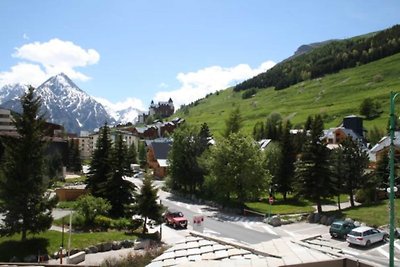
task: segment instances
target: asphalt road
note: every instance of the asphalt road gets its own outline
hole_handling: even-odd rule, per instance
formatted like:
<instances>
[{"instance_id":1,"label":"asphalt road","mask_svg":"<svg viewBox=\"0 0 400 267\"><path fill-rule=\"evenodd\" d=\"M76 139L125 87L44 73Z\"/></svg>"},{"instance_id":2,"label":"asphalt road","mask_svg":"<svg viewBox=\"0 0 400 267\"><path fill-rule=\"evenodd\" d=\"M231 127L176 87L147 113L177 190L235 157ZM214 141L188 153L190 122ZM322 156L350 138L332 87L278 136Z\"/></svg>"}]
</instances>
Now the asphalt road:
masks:
<instances>
[{"instance_id":1,"label":"asphalt road","mask_svg":"<svg viewBox=\"0 0 400 267\"><path fill-rule=\"evenodd\" d=\"M240 225L235 223L224 220L217 216L213 216L213 212L209 212L207 206L183 204L180 202L172 200L167 197L163 199L163 204L169 208L174 210L178 210L184 213L189 222L189 228L193 227L192 224L193 216L198 215L203 215L205 219L204 220L204 232L218 237L236 241L245 244L256 244L267 241L277 238L280 238L280 236L269 233L257 231L255 230L246 228L244 225Z\"/></svg>"}]
</instances>

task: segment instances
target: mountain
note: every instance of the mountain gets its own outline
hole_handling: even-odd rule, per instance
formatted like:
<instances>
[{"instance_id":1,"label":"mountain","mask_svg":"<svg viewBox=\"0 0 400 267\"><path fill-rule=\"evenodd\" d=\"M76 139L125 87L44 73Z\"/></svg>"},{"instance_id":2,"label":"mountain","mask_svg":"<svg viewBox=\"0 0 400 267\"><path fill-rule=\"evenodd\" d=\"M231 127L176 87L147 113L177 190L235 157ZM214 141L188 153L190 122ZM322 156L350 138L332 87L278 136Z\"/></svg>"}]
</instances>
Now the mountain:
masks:
<instances>
[{"instance_id":1,"label":"mountain","mask_svg":"<svg viewBox=\"0 0 400 267\"><path fill-rule=\"evenodd\" d=\"M144 111L138 109L131 106L132 107L126 107L113 104L108 101L108 100L100 98L96 98L97 101L102 104L104 108L105 108L109 115L115 119L116 123L125 124L130 122L131 123L135 123L138 117L138 115L144 113Z\"/></svg>"},{"instance_id":2,"label":"mountain","mask_svg":"<svg viewBox=\"0 0 400 267\"><path fill-rule=\"evenodd\" d=\"M92 131L101 126L106 122L112 124L116 122L107 112L104 107L93 98L79 88L73 81L68 78L65 74L62 73L50 78L37 88L36 93L42 98L42 109L41 111L45 113L45 117L47 121L62 125L64 126L67 132L74 133L78 133L81 131ZM11 90L9 86L5 86L0 91L1 107L13 110L17 112L21 112L21 108L18 96L23 95L20 86L15 86L16 91Z\"/></svg>"},{"instance_id":3,"label":"mountain","mask_svg":"<svg viewBox=\"0 0 400 267\"><path fill-rule=\"evenodd\" d=\"M28 87L26 85L19 84L15 84L11 85L6 85L0 89L0 103L3 103L7 102L11 100L15 100L19 99L22 94L26 91Z\"/></svg>"},{"instance_id":4,"label":"mountain","mask_svg":"<svg viewBox=\"0 0 400 267\"><path fill-rule=\"evenodd\" d=\"M395 92L400 90L400 81L398 71L400 67L400 53L388 57L352 68L344 69L337 73L329 74L319 78L306 80L291 86L283 90L274 90L256 89L251 97L244 99L243 94L247 91L236 91L232 88L219 91L182 108L177 111L173 116L182 118L191 125L199 126L206 122L214 136L220 136L223 132L225 127L224 123L233 109L239 108L242 119L242 133L251 135L255 124L259 122L266 122L267 117L273 113L280 113L283 119L290 119L294 128L302 127L308 116L321 115L326 128L339 126L344 117L353 114L359 114L359 108L364 99L371 98L380 103L382 112L379 117L369 120L364 120L364 126L369 132L376 127L386 133L389 116L389 96L391 91ZM400 101L396 101L396 114L400 114Z\"/></svg>"},{"instance_id":5,"label":"mountain","mask_svg":"<svg viewBox=\"0 0 400 267\"><path fill-rule=\"evenodd\" d=\"M269 70L243 82L235 86L236 91L258 88L260 89L273 88L280 90L300 82L321 77L327 74L335 73L344 69L351 68L378 60L395 54L400 52L400 25L397 25L381 31L363 35L341 40L334 40L312 46L306 46L301 48L298 54L277 64Z\"/></svg>"}]
</instances>

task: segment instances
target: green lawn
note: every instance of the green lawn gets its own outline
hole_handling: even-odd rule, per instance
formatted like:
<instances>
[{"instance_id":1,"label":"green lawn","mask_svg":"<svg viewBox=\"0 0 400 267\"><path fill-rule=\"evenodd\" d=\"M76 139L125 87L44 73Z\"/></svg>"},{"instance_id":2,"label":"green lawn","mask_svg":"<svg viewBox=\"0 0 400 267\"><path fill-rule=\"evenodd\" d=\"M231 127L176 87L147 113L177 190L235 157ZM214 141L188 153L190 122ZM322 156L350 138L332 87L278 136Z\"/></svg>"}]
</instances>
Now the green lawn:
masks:
<instances>
[{"instance_id":1,"label":"green lawn","mask_svg":"<svg viewBox=\"0 0 400 267\"><path fill-rule=\"evenodd\" d=\"M314 208L312 207L312 203L306 200L302 200L296 199L291 196L288 196L286 201L284 201L282 195L276 193L275 200L272 205L270 205L268 199L263 199L262 201L254 202L246 202L245 205L250 209L261 213L268 214L271 208L271 214L278 214L282 215L283 214L304 213L313 212Z\"/></svg>"},{"instance_id":2,"label":"green lawn","mask_svg":"<svg viewBox=\"0 0 400 267\"><path fill-rule=\"evenodd\" d=\"M389 222L389 208L388 200L384 200L376 204L366 205L362 205L357 207L345 209L340 213L336 212L337 216L344 218L348 217L358 221L363 222L370 226L378 226L387 225ZM396 199L395 202L396 226L400 226L400 199Z\"/></svg>"},{"instance_id":3,"label":"green lawn","mask_svg":"<svg viewBox=\"0 0 400 267\"><path fill-rule=\"evenodd\" d=\"M9 261L12 256L16 256L20 259L27 255L48 254L52 254L58 250L62 241L62 233L55 231L48 231L34 236L29 234L27 241L23 242L20 241L21 235L14 235L10 237L0 237L0 261ZM129 239L134 241L139 236L136 234L127 234L123 232L115 231L111 231L109 232L79 233L73 233L71 237L71 248L77 248L82 249L88 246L108 241L116 241ZM64 232L64 247L66 247L68 243L68 234Z\"/></svg>"}]
</instances>

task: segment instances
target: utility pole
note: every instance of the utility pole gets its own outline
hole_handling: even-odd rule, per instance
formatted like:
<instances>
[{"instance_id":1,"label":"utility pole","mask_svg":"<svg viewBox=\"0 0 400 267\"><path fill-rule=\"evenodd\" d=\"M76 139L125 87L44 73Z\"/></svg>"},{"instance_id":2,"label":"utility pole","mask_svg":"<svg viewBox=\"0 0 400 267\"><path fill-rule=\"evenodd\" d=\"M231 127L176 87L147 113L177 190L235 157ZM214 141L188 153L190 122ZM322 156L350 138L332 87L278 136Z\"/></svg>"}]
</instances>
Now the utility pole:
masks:
<instances>
[{"instance_id":1,"label":"utility pole","mask_svg":"<svg viewBox=\"0 0 400 267\"><path fill-rule=\"evenodd\" d=\"M394 104L395 98L400 94L392 92L390 94L390 157L389 164L390 168L389 187L388 189L389 193L389 201L390 205L389 218L389 231L390 229L389 236L390 239L389 244L389 266L394 267L394 249L395 221L394 200L395 196L394 181L394 175L395 177L394 170L395 172L394 165L394 154L395 146L394 148L395 128L396 128L395 121L395 109Z\"/></svg>"}]
</instances>

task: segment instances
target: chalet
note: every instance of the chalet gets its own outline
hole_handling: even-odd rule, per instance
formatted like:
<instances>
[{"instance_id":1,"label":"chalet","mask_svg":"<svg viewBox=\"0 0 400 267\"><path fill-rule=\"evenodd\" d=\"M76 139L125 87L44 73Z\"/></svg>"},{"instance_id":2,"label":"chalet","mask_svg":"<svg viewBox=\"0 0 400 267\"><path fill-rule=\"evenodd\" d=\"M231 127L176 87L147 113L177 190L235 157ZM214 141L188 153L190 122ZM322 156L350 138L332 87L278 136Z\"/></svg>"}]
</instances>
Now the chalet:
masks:
<instances>
[{"instance_id":1,"label":"chalet","mask_svg":"<svg viewBox=\"0 0 400 267\"><path fill-rule=\"evenodd\" d=\"M339 127L331 128L327 130L324 130L324 134L321 140L326 143L328 148L334 149L347 138L349 137L356 141L365 149L367 144L366 144L364 136L363 119L360 117L353 115L344 118L342 123Z\"/></svg>"},{"instance_id":2,"label":"chalet","mask_svg":"<svg viewBox=\"0 0 400 267\"><path fill-rule=\"evenodd\" d=\"M161 178L165 177L167 175L168 159L167 161L168 154L172 145L171 139L163 138L152 140L146 140L147 150L147 161L148 165L153 171L154 176Z\"/></svg>"},{"instance_id":3,"label":"chalet","mask_svg":"<svg viewBox=\"0 0 400 267\"><path fill-rule=\"evenodd\" d=\"M369 157L370 161L375 163L380 160L385 153L387 154L389 153L390 145L390 136L385 136L373 147L369 151ZM396 131L395 134L394 142L395 152L395 158L399 159L400 157L400 131Z\"/></svg>"}]
</instances>

